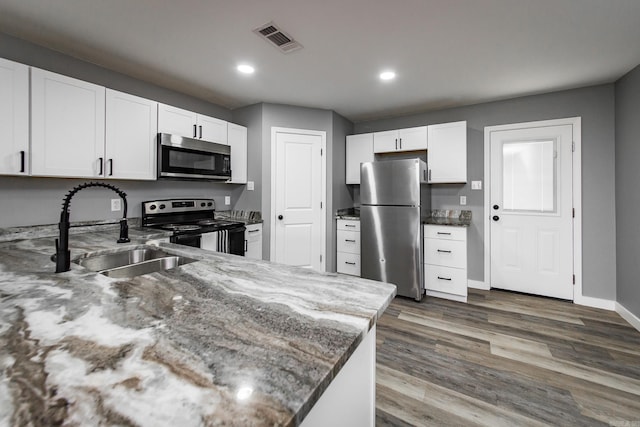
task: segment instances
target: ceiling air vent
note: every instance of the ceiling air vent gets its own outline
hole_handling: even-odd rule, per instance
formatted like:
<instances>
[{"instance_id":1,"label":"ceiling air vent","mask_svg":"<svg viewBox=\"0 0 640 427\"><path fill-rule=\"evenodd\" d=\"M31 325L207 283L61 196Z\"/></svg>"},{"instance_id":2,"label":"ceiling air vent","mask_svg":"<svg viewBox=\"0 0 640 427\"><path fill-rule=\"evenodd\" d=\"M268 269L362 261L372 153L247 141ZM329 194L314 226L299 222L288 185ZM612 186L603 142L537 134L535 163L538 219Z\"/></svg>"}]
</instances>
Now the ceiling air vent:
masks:
<instances>
[{"instance_id":1,"label":"ceiling air vent","mask_svg":"<svg viewBox=\"0 0 640 427\"><path fill-rule=\"evenodd\" d=\"M274 22L270 22L252 30L253 32L264 39L284 53L288 53L302 48L302 45L293 39L290 35L278 28Z\"/></svg>"}]
</instances>

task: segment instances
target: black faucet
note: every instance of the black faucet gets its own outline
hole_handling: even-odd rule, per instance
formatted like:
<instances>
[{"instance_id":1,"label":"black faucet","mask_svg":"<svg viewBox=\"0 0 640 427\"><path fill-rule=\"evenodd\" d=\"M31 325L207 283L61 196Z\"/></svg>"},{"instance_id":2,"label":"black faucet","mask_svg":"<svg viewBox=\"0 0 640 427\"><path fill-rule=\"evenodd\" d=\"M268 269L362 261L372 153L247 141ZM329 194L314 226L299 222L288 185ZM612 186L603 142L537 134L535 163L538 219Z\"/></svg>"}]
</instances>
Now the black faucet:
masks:
<instances>
[{"instance_id":1,"label":"black faucet","mask_svg":"<svg viewBox=\"0 0 640 427\"><path fill-rule=\"evenodd\" d=\"M123 217L120 221L120 236L116 243L125 243L130 242L128 235L128 227L126 218L127 214L127 203L126 194L115 186L108 184L96 182L89 182L74 187L64 198L62 211L60 217L59 228L60 232L59 237L55 242L56 248L56 253L55 257L56 265L56 273L69 271L70 267L69 232L70 225L69 220L69 209L71 198L79 191L85 188L92 187L102 187L110 189L117 193L122 198L124 205Z\"/></svg>"}]
</instances>

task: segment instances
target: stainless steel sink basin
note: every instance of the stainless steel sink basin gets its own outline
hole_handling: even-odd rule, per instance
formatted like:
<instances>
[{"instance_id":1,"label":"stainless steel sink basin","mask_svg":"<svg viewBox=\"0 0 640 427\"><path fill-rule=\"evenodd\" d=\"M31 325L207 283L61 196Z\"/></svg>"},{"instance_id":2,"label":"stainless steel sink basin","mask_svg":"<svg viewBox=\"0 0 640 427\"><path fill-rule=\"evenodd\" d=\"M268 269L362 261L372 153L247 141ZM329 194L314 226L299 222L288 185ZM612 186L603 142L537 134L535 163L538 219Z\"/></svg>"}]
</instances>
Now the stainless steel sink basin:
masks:
<instances>
[{"instance_id":1,"label":"stainless steel sink basin","mask_svg":"<svg viewBox=\"0 0 640 427\"><path fill-rule=\"evenodd\" d=\"M98 272L109 277L118 278L132 277L136 276L174 268L186 264L197 261L196 259L171 254L155 248L138 248L129 250L105 254L86 257L75 260L74 262L90 270Z\"/></svg>"}]
</instances>

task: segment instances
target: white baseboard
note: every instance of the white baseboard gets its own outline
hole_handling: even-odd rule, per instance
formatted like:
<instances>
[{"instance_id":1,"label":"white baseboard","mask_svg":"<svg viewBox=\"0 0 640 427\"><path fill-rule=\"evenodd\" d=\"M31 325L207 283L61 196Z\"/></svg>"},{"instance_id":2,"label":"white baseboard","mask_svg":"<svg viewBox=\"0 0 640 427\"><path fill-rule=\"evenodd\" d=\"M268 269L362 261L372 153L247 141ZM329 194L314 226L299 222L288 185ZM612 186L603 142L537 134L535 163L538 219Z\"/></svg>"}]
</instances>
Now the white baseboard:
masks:
<instances>
[{"instance_id":1,"label":"white baseboard","mask_svg":"<svg viewBox=\"0 0 640 427\"><path fill-rule=\"evenodd\" d=\"M616 307L616 302L612 300L608 300L604 299L585 296L574 296L574 303L580 305L596 308L604 309L606 310L615 311Z\"/></svg>"},{"instance_id":2,"label":"white baseboard","mask_svg":"<svg viewBox=\"0 0 640 427\"><path fill-rule=\"evenodd\" d=\"M490 286L486 285L485 281L481 281L471 280L469 278L468 283L468 287L471 288L485 290L490 290Z\"/></svg>"},{"instance_id":3,"label":"white baseboard","mask_svg":"<svg viewBox=\"0 0 640 427\"><path fill-rule=\"evenodd\" d=\"M428 290L426 290L425 293L428 296L452 300L460 302L467 302L467 295L461 296L463 295L459 295L451 294L443 292Z\"/></svg>"},{"instance_id":4,"label":"white baseboard","mask_svg":"<svg viewBox=\"0 0 640 427\"><path fill-rule=\"evenodd\" d=\"M628 322L636 329L640 332L640 318L635 315L619 303L617 301L615 304L615 311Z\"/></svg>"}]
</instances>

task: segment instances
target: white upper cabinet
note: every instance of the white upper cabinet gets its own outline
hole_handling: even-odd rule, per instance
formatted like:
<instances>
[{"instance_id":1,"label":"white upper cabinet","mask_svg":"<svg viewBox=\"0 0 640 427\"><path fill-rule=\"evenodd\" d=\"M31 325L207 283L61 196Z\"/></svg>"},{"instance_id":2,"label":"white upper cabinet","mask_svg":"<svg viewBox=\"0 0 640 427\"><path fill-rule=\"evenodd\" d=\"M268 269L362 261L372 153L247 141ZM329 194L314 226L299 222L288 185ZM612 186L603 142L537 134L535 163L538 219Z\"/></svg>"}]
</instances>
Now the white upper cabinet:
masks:
<instances>
[{"instance_id":1,"label":"white upper cabinet","mask_svg":"<svg viewBox=\"0 0 640 427\"><path fill-rule=\"evenodd\" d=\"M466 183L467 179L467 130L466 121L454 122L428 126L428 166L429 170L428 179L428 183Z\"/></svg>"},{"instance_id":2,"label":"white upper cabinet","mask_svg":"<svg viewBox=\"0 0 640 427\"><path fill-rule=\"evenodd\" d=\"M0 58L0 174L23 175L29 174L29 68L25 65L6 60Z\"/></svg>"},{"instance_id":3,"label":"white upper cabinet","mask_svg":"<svg viewBox=\"0 0 640 427\"><path fill-rule=\"evenodd\" d=\"M360 184L360 164L366 162L370 162L374 161L373 136L372 132L366 134L350 135L346 137L346 173L345 180L346 184Z\"/></svg>"},{"instance_id":4,"label":"white upper cabinet","mask_svg":"<svg viewBox=\"0 0 640 427\"><path fill-rule=\"evenodd\" d=\"M407 128L403 129L378 132L373 133L374 149L374 153L397 152L423 150L427 149L427 126L421 126L419 127Z\"/></svg>"},{"instance_id":5,"label":"white upper cabinet","mask_svg":"<svg viewBox=\"0 0 640 427\"><path fill-rule=\"evenodd\" d=\"M31 76L31 119L32 175L43 176L86 177L90 178L102 176L104 172L105 112L105 88L100 86L32 67Z\"/></svg>"},{"instance_id":6,"label":"white upper cabinet","mask_svg":"<svg viewBox=\"0 0 640 427\"><path fill-rule=\"evenodd\" d=\"M172 134L228 145L227 128L227 122L222 120L164 104L159 104L158 109L158 132L163 133Z\"/></svg>"},{"instance_id":7,"label":"white upper cabinet","mask_svg":"<svg viewBox=\"0 0 640 427\"><path fill-rule=\"evenodd\" d=\"M123 179L156 180L156 149L158 106L157 102L113 90L106 89L106 133L105 162L104 173L106 178Z\"/></svg>"},{"instance_id":8,"label":"white upper cabinet","mask_svg":"<svg viewBox=\"0 0 640 427\"><path fill-rule=\"evenodd\" d=\"M231 168L232 176L228 183L241 184L247 184L247 128L243 126L231 123L227 123L228 131L228 142L230 146Z\"/></svg>"}]
</instances>

